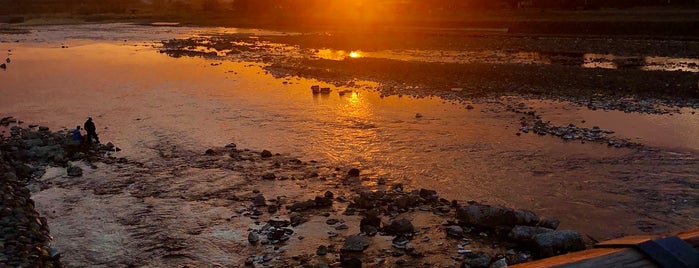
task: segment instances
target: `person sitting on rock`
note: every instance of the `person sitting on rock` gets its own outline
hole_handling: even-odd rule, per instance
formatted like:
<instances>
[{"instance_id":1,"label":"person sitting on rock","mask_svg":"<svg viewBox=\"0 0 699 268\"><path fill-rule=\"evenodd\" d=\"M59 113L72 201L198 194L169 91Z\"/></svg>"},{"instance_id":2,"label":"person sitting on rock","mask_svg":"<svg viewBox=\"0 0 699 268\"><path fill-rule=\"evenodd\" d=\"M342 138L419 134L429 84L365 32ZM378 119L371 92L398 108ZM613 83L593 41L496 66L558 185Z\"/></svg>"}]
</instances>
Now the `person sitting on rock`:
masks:
<instances>
[{"instance_id":1,"label":"person sitting on rock","mask_svg":"<svg viewBox=\"0 0 699 268\"><path fill-rule=\"evenodd\" d=\"M98 137L96 133L96 129L95 125L92 120L92 117L89 117L87 121L84 124L84 129L86 130L87 134L86 139L87 143L92 143L93 138L98 145L100 143Z\"/></svg>"},{"instance_id":2,"label":"person sitting on rock","mask_svg":"<svg viewBox=\"0 0 699 268\"><path fill-rule=\"evenodd\" d=\"M72 135L72 140L79 143L82 143L83 139L83 137L81 133L81 128L79 125L75 127L77 128L73 130Z\"/></svg>"}]
</instances>

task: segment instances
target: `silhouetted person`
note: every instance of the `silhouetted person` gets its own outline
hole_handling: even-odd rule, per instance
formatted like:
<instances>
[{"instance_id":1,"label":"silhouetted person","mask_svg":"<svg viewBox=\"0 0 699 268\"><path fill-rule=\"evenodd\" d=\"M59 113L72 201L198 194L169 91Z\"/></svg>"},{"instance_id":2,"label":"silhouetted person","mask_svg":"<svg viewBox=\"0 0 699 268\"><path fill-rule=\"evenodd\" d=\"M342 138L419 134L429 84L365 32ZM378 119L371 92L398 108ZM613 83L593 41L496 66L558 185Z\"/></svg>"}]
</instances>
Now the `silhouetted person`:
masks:
<instances>
[{"instance_id":1,"label":"silhouetted person","mask_svg":"<svg viewBox=\"0 0 699 268\"><path fill-rule=\"evenodd\" d=\"M96 128L93 122L91 117L89 117L87 121L84 124L84 129L86 130L87 134L87 135L86 139L87 143L92 143L92 139L94 138L95 142L99 144L99 140L97 135L95 131L96 131Z\"/></svg>"},{"instance_id":2,"label":"silhouetted person","mask_svg":"<svg viewBox=\"0 0 699 268\"><path fill-rule=\"evenodd\" d=\"M81 130L81 127L78 125L75 130L73 130L72 136L72 140L77 142L82 143L83 139L83 137L80 130Z\"/></svg>"}]
</instances>

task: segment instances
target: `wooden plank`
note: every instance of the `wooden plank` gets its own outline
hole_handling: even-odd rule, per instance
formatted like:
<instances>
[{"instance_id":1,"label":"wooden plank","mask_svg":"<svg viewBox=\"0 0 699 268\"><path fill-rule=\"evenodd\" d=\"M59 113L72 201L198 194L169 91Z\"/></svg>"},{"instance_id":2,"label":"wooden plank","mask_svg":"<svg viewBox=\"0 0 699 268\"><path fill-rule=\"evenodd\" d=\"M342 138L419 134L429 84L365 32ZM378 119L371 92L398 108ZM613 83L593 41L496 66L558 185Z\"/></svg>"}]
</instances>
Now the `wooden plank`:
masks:
<instances>
[{"instance_id":1,"label":"wooden plank","mask_svg":"<svg viewBox=\"0 0 699 268\"><path fill-rule=\"evenodd\" d=\"M643 236L630 236L604 241L594 245L594 247L625 247L634 246L641 243L657 238L657 236L651 236L645 235Z\"/></svg>"},{"instance_id":2,"label":"wooden plank","mask_svg":"<svg viewBox=\"0 0 699 268\"><path fill-rule=\"evenodd\" d=\"M677 235L678 237L694 247L699 247L699 228L695 229L682 232Z\"/></svg>"},{"instance_id":3,"label":"wooden plank","mask_svg":"<svg viewBox=\"0 0 699 268\"><path fill-rule=\"evenodd\" d=\"M568 268L614 267L635 268L653 268L658 267L655 263L646 257L645 254L633 249L625 249L618 252L600 257L582 260L574 263L569 263L555 266L555 267Z\"/></svg>"},{"instance_id":4,"label":"wooden plank","mask_svg":"<svg viewBox=\"0 0 699 268\"><path fill-rule=\"evenodd\" d=\"M666 236L629 236L602 242L597 244L594 248L586 250L520 264L510 267L521 268L546 267L581 268L596 267L619 267L642 268L654 268L658 266L643 253L635 249L635 245L653 239L660 238ZM694 247L699 247L699 228L673 234Z\"/></svg>"},{"instance_id":5,"label":"wooden plank","mask_svg":"<svg viewBox=\"0 0 699 268\"><path fill-rule=\"evenodd\" d=\"M597 258L603 256L617 253L625 249L601 248L596 248L587 250L575 252L529 262L512 266L513 267L521 268L538 267L552 267L554 266L572 262L576 262L592 258Z\"/></svg>"},{"instance_id":6,"label":"wooden plank","mask_svg":"<svg viewBox=\"0 0 699 268\"><path fill-rule=\"evenodd\" d=\"M514 268L531 268L548 267L571 268L585 268L608 267L650 268L658 267L650 260L646 259L645 255L633 249L594 248L593 249L567 254L539 260L511 266Z\"/></svg>"}]
</instances>

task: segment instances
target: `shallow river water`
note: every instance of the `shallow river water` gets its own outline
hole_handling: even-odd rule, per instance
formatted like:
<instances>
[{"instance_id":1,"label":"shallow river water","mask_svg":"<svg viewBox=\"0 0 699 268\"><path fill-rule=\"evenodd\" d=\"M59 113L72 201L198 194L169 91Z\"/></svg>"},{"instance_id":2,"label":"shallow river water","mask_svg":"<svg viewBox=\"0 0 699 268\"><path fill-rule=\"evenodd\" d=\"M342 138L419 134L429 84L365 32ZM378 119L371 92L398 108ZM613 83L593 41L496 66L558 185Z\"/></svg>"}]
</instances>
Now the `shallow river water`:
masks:
<instances>
[{"instance_id":1,"label":"shallow river water","mask_svg":"<svg viewBox=\"0 0 699 268\"><path fill-rule=\"evenodd\" d=\"M697 204L699 115L688 109L679 114L647 115L588 109L563 102L526 100L512 97L470 103L475 109L466 109L466 105L436 98L383 97L373 90L381 81L357 81L358 87L340 88L311 79L298 77L276 78L262 69L262 63L226 61L186 57L174 58L158 52L159 40L222 32L265 33L261 31L213 28L151 27L117 24L110 25L34 27L28 35L0 35L0 50L11 58L6 70L0 70L0 115L16 117L30 124L48 125L53 129L70 128L83 123L87 116L93 116L102 142L111 141L123 150L119 155L142 162L157 161L159 148L164 144L198 152L233 142L240 147L290 154L304 160L316 160L330 166L359 168L370 179L364 183L372 188L380 177L415 188L432 188L447 199L472 200L533 210L542 215L560 217L562 228L577 229L598 239L647 231L658 233L683 229L697 224ZM616 131L614 135L644 144L648 149L613 148L594 143L567 142L553 137L524 134L517 136L520 115L506 111L504 104L520 102L536 108L548 120L562 124L574 123L586 127L598 126ZM313 95L310 89L311 84L332 87L331 94Z\"/></svg>"}]
</instances>

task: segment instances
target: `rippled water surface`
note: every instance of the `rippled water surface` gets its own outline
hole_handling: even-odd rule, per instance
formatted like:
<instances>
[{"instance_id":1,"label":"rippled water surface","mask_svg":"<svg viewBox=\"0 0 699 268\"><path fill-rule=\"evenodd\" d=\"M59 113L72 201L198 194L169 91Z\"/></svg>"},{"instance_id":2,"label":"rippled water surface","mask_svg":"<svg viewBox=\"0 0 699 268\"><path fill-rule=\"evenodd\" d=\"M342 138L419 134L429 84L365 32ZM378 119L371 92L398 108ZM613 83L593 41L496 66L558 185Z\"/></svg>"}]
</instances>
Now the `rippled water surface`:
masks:
<instances>
[{"instance_id":1,"label":"rippled water surface","mask_svg":"<svg viewBox=\"0 0 699 268\"><path fill-rule=\"evenodd\" d=\"M0 71L0 113L54 128L70 128L83 122L88 115L94 117L102 141L112 141L124 150L121 154L142 161L157 158L156 145L167 144L200 152L209 147L235 143L244 148L268 149L341 167L356 166L369 178L364 184L374 187L378 177L386 177L390 184L400 182L416 187L433 188L447 199L474 200L535 210L541 214L561 217L564 228L574 228L599 237L642 232L639 228L659 225L656 233L682 227L696 220L697 212L691 205L696 199L696 180L699 119L688 110L680 115L644 115L589 110L566 103L530 101L507 97L473 104L474 109L437 98L383 97L372 90L381 81L356 81L357 87L340 88L311 79L297 77L275 78L262 68L262 63L212 60L186 57L175 58L157 52L157 42L170 38L225 33L265 34L261 31L217 28L151 27L118 24L106 25L38 27L27 35L0 35L0 51L7 51L12 60L7 69ZM614 129L618 136L641 142L656 149L642 152L526 134L517 136L520 115L506 112L503 103L522 101L537 107L551 121ZM332 86L331 94L311 94L310 85ZM655 209L644 201L649 194L667 203ZM319 57L338 52L319 51ZM521 57L528 60L536 57L528 54Z\"/></svg>"}]
</instances>

